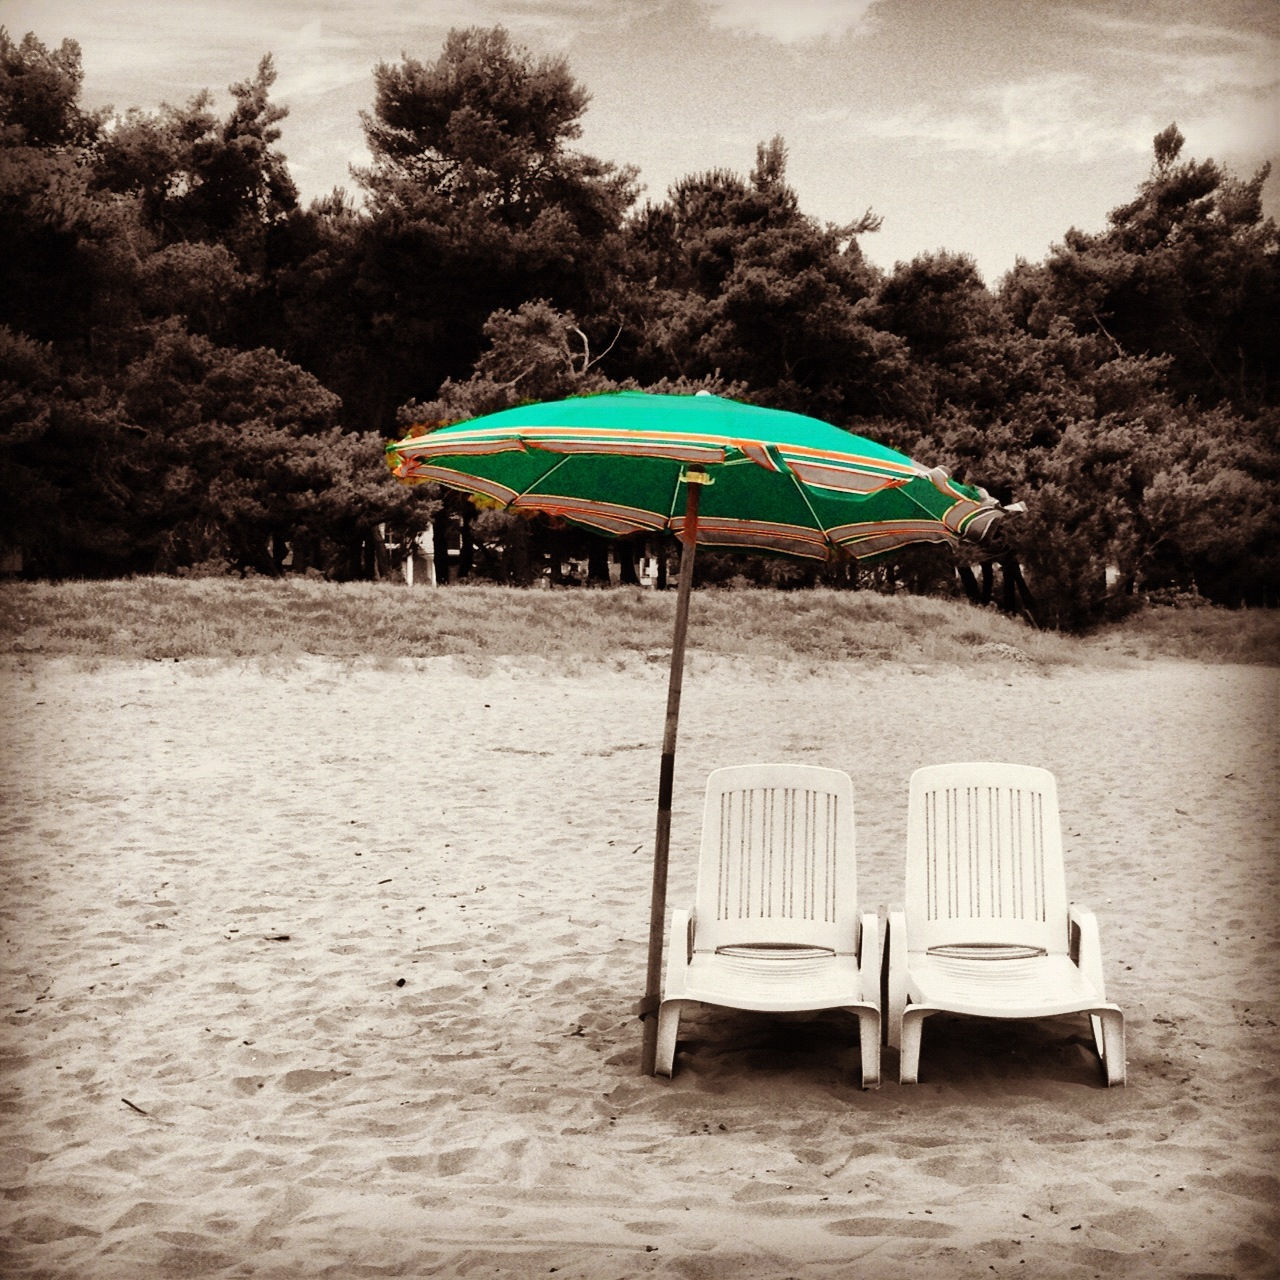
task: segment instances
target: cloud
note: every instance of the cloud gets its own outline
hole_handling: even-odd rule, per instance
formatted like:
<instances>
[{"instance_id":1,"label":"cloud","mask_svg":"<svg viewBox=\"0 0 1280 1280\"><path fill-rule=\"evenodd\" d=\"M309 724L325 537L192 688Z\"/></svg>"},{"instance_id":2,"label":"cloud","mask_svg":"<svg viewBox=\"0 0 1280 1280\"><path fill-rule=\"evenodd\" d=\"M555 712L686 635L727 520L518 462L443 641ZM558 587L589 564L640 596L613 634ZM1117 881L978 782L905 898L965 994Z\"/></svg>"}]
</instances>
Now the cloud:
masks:
<instances>
[{"instance_id":1,"label":"cloud","mask_svg":"<svg viewBox=\"0 0 1280 1280\"><path fill-rule=\"evenodd\" d=\"M1097 66L1108 75L1141 84L1150 99L1167 102L1183 115L1198 111L1208 116L1231 112L1236 106L1249 115L1253 103L1270 103L1280 119L1280 7L1268 3L1242 18L1240 25L1231 28L1217 21L1163 23L1112 14L1075 12L1072 16L1078 29L1105 37L1096 48ZM1217 18L1226 14L1209 9Z\"/></svg>"},{"instance_id":2,"label":"cloud","mask_svg":"<svg viewBox=\"0 0 1280 1280\"><path fill-rule=\"evenodd\" d=\"M1241 158L1250 163L1280 151L1280 6L1243 0L1232 7L1206 6L1205 22L1182 20L1165 23L1098 13L1074 15L1083 28L1100 30L1108 38L1100 51L1111 80L1141 85L1142 102L1150 105L1148 115L1162 126L1175 119L1188 141L1184 155ZM1237 20L1233 27L1224 24L1231 15Z\"/></svg>"},{"instance_id":3,"label":"cloud","mask_svg":"<svg viewBox=\"0 0 1280 1280\"><path fill-rule=\"evenodd\" d=\"M371 86L373 66L377 60L362 41L320 19L313 19L294 28L280 30L272 36L273 58L278 75L274 96L295 101L307 100L359 86Z\"/></svg>"},{"instance_id":4,"label":"cloud","mask_svg":"<svg viewBox=\"0 0 1280 1280\"><path fill-rule=\"evenodd\" d=\"M841 36L862 22L877 0L708 0L710 18L715 25L765 37L788 44Z\"/></svg>"},{"instance_id":5,"label":"cloud","mask_svg":"<svg viewBox=\"0 0 1280 1280\"><path fill-rule=\"evenodd\" d=\"M857 125L866 135L981 156L1004 164L1025 157L1095 165L1126 154L1150 155L1153 136L1174 120L1188 139L1187 155L1265 157L1280 145L1280 42L1262 33L1186 24L1166 28L1091 13L1085 30L1105 30L1113 39L1092 42L1037 73L971 88L948 101L920 102L898 112L864 116Z\"/></svg>"},{"instance_id":6,"label":"cloud","mask_svg":"<svg viewBox=\"0 0 1280 1280\"><path fill-rule=\"evenodd\" d=\"M1188 51L1196 49L1215 50L1245 61L1273 59L1280 32L1279 13L1271 0L1262 0L1262 4L1242 6L1235 15L1237 24L1229 25L1223 20L1231 16L1227 9L1204 5L1204 12L1215 20L1191 21L1183 15L1177 21L1162 17L1158 5L1149 6L1145 16L1137 8L1126 14L1072 7L1065 11L1066 19L1089 40L1100 34L1109 48L1127 48L1150 52L1162 49Z\"/></svg>"},{"instance_id":7,"label":"cloud","mask_svg":"<svg viewBox=\"0 0 1280 1280\"><path fill-rule=\"evenodd\" d=\"M1111 118L1099 106L1094 85L1085 74L1060 73L984 88L971 92L960 107L949 111L918 105L905 112L861 119L860 129L872 136L943 148L948 151L977 153L999 161L1011 161L1020 157L1063 158L1085 164L1123 152L1146 152L1158 127L1149 112L1125 111Z\"/></svg>"},{"instance_id":8,"label":"cloud","mask_svg":"<svg viewBox=\"0 0 1280 1280\"><path fill-rule=\"evenodd\" d=\"M1150 0L1123 13L1085 7L1090 0L1079 1L1034 12L1044 22L1010 30L1008 51L1022 61L1021 69L1002 59L997 76L981 58L971 66L969 83L953 82L945 91L900 99L902 107L860 112L849 125L863 136L1007 165L1021 159L1101 166L1124 156L1150 156L1153 135L1175 120L1188 139L1187 155L1246 158L1274 153L1280 140L1280 9L1269 0L1259 8L1244 0L1230 11L1241 19L1235 26L1227 8L1208 6L1204 23L1187 19L1188 7L1179 0Z\"/></svg>"}]
</instances>

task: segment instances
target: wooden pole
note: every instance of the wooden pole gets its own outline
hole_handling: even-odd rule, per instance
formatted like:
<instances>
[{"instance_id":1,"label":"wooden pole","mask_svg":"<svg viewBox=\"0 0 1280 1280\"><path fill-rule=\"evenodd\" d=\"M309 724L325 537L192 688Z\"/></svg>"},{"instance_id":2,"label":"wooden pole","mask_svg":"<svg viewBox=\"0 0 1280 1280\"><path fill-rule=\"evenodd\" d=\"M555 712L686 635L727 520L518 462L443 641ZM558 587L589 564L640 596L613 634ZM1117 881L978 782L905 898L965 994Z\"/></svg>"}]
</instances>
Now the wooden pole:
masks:
<instances>
[{"instance_id":1,"label":"wooden pole","mask_svg":"<svg viewBox=\"0 0 1280 1280\"><path fill-rule=\"evenodd\" d=\"M683 534L665 724L661 761L654 854L645 994L638 1009L643 1024L642 1074L653 1075L655 1070L657 1033L662 971L662 949L665 914L675 754L683 676L686 635L695 555L701 487L709 480L705 472L686 473L687 501Z\"/></svg>"}]
</instances>

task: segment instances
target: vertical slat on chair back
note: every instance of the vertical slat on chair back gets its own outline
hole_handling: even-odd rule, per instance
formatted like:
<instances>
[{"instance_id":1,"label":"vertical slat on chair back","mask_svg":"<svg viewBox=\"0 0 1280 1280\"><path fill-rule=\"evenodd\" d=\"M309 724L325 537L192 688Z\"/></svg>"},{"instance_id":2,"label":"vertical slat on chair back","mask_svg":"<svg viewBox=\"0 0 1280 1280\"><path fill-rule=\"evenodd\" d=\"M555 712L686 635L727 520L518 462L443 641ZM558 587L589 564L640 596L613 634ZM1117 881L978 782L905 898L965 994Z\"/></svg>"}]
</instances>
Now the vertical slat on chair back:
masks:
<instances>
[{"instance_id":1,"label":"vertical slat on chair back","mask_svg":"<svg viewBox=\"0 0 1280 1280\"><path fill-rule=\"evenodd\" d=\"M853 787L848 775L836 770L798 765L751 765L716 770L708 779L699 866L697 901L697 947L709 949L732 944L808 944L848 953L855 951L857 911Z\"/></svg>"},{"instance_id":2,"label":"vertical slat on chair back","mask_svg":"<svg viewBox=\"0 0 1280 1280\"><path fill-rule=\"evenodd\" d=\"M965 942L1020 943L1059 953L1067 950L1066 901L1060 826L1055 779L1047 770L1021 765L976 763L933 766L917 770L910 783L905 911L911 950Z\"/></svg>"}]
</instances>

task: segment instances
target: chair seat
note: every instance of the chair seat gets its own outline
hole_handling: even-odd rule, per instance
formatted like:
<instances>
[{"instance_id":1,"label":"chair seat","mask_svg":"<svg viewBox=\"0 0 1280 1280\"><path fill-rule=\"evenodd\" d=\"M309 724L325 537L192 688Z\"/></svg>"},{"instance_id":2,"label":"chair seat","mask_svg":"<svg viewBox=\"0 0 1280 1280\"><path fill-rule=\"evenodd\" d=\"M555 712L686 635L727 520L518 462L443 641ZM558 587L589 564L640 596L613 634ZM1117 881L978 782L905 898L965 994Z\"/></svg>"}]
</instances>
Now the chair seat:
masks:
<instances>
[{"instance_id":1,"label":"chair seat","mask_svg":"<svg viewBox=\"0 0 1280 1280\"><path fill-rule=\"evenodd\" d=\"M1016 955L1004 958L972 957L934 953L909 953L906 969L907 995L911 1005L924 1005L965 1015L1016 1018L1050 1016L1108 1007L1105 998L1066 955Z\"/></svg>"},{"instance_id":2,"label":"chair seat","mask_svg":"<svg viewBox=\"0 0 1280 1280\"><path fill-rule=\"evenodd\" d=\"M735 946L716 952L696 952L689 964L680 998L741 1009L774 1012L793 1010L813 1010L865 1004L857 959L820 948L787 948Z\"/></svg>"}]
</instances>

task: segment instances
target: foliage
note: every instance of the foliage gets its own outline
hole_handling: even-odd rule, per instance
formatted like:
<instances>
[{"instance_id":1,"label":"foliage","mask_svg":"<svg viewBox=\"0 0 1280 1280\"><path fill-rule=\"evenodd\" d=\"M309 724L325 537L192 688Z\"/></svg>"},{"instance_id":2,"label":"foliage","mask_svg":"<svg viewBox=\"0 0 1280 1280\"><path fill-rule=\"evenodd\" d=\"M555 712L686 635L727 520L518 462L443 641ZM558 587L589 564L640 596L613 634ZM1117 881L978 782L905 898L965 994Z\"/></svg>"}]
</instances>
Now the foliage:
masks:
<instances>
[{"instance_id":1,"label":"foliage","mask_svg":"<svg viewBox=\"0 0 1280 1280\"><path fill-rule=\"evenodd\" d=\"M543 300L523 304L514 312L500 309L488 317L481 331L490 344L475 362L473 375L462 384L447 378L434 401L411 402L401 407L398 417L401 429L417 423L449 423L493 412L525 402L555 399L609 389L615 385L594 371L589 340L572 314L559 313Z\"/></svg>"},{"instance_id":2,"label":"foliage","mask_svg":"<svg viewBox=\"0 0 1280 1280\"><path fill-rule=\"evenodd\" d=\"M645 207L629 226L632 308L640 312L630 327L634 374L644 384L665 377L719 377L751 384L755 399L837 420L893 413L901 407L901 387L908 377L901 342L866 322L860 307L875 285L875 273L864 264L855 236L877 225L870 216L857 225L822 227L799 211L797 196L785 181L786 151L781 137L758 147L756 166L747 180L720 169L677 182L662 205Z\"/></svg>"},{"instance_id":3,"label":"foliage","mask_svg":"<svg viewBox=\"0 0 1280 1280\"><path fill-rule=\"evenodd\" d=\"M254 269L263 266L266 233L297 206L297 194L282 155L273 146L281 134L277 126L288 111L269 102L269 91L277 76L270 56L265 55L252 79L229 86L235 104L224 122L210 111L211 96L206 90L193 97L184 108L167 107L152 117L133 109L100 136L93 159L94 178L103 191L136 196L143 222L163 243L208 242L230 248L239 260Z\"/></svg>"},{"instance_id":4,"label":"foliage","mask_svg":"<svg viewBox=\"0 0 1280 1280\"><path fill-rule=\"evenodd\" d=\"M926 547L870 574L731 555L701 558L701 580L797 587L818 584L955 594L957 562L971 591L1059 629L1083 630L1138 608L1145 593L1191 595L1235 606L1280 600L1280 404L1280 233L1261 208L1267 168L1241 180L1213 160L1188 159L1176 124L1154 137L1151 170L1097 234L1070 229L1039 264L1022 262L992 291L966 254L939 249L880 273L860 252L878 217L825 226L804 213L788 178L785 140L761 142L746 176L722 168L683 177L658 201L635 207L636 174L575 150L590 97L562 57L535 57L500 27L453 30L436 57L378 65L363 121L373 160L355 174L364 204L338 190L302 209L278 143L284 109L271 101L276 67L266 55L219 115L206 91L155 112L85 113L79 46L0 36L0 550L20 549L26 574L60 576L222 569L269 574L310 569L342 577L388 572L388 552L430 527L440 558L452 548L464 573L530 583L581 557L597 582L609 576L605 544L580 532L495 511L452 493L400 489L387 478L379 439L418 422L452 421L517 403L623 386L722 393L814 415L873 437L1029 508L998 544L951 560ZM611 549L626 578L638 548L624 540Z\"/></svg>"},{"instance_id":5,"label":"foliage","mask_svg":"<svg viewBox=\"0 0 1280 1280\"><path fill-rule=\"evenodd\" d=\"M265 57L253 79L232 86L233 108L224 122L208 111L208 94L149 118L133 111L109 127L78 112L79 50L69 41L54 55L32 36L18 46L0 33L0 100L6 109L0 138L0 230L15 249L0 268L4 310L0 330L0 481L4 494L0 544L21 549L26 572L53 576L186 570L201 563L269 573L314 566L336 576L356 576L372 568L375 526L390 519L411 531L425 524L432 506L394 484L382 464L379 439L340 430L337 397L275 351L256 345L252 301L263 294L268 238L297 203L281 154L273 150L283 112L267 99L276 72Z\"/></svg>"},{"instance_id":6,"label":"foliage","mask_svg":"<svg viewBox=\"0 0 1280 1280\"><path fill-rule=\"evenodd\" d=\"M589 99L562 59L533 60L525 51L515 48L504 28L452 30L439 59L429 66L408 57L398 66L382 63L375 69L375 113L362 115L374 165L361 176L379 204L400 203L420 192L434 192L458 207L480 203L505 225L532 225L548 205L564 202L564 191L581 180L580 167L566 151L563 143L580 135L579 120ZM585 186L579 194L588 199L592 191Z\"/></svg>"},{"instance_id":7,"label":"foliage","mask_svg":"<svg viewBox=\"0 0 1280 1280\"><path fill-rule=\"evenodd\" d=\"M369 215L331 245L324 265L344 279L345 291L327 300L354 321L360 371L373 366L375 395L359 395L368 425L386 430L400 402L435 391L445 379L463 373L480 354L482 329L490 314L541 298L568 309L591 303L607 288L623 213L633 198L634 174L570 150L588 97L560 59L535 59L500 28L452 31L440 57L429 66L411 58L377 67L375 110L362 116L374 164L356 175L369 194Z\"/></svg>"},{"instance_id":8,"label":"foliage","mask_svg":"<svg viewBox=\"0 0 1280 1280\"><path fill-rule=\"evenodd\" d=\"M0 325L0 494L0 546L21 548L30 571L43 576L116 574L137 569L129 489L122 464L130 439L129 424L108 392L88 379L66 375L52 347Z\"/></svg>"},{"instance_id":9,"label":"foliage","mask_svg":"<svg viewBox=\"0 0 1280 1280\"><path fill-rule=\"evenodd\" d=\"M1044 333L1057 317L1066 317L1078 332L1102 335L1120 353L1171 357L1170 387L1181 400L1194 397L1206 404L1226 403L1248 415L1275 403L1280 366L1280 229L1262 213L1262 189L1270 170L1266 165L1245 182L1235 178L1214 161L1179 161L1184 138L1173 124L1154 139L1155 161L1134 200L1110 212L1108 231L1091 236L1072 229L1041 266L1020 268L1005 285L1004 298L1013 315L1033 332Z\"/></svg>"},{"instance_id":10,"label":"foliage","mask_svg":"<svg viewBox=\"0 0 1280 1280\"><path fill-rule=\"evenodd\" d=\"M81 111L78 100L83 78L80 47L76 41L65 38L57 50L50 50L31 32L16 45L5 28L0 27L0 145L52 149L85 146L93 141L99 125L98 119Z\"/></svg>"},{"instance_id":11,"label":"foliage","mask_svg":"<svg viewBox=\"0 0 1280 1280\"><path fill-rule=\"evenodd\" d=\"M134 488L140 497L139 521L157 568L168 571L218 558L243 571L278 573L289 555L295 569L321 564L342 577L358 576L365 540L372 525L388 518L407 522L415 500L376 465L381 442L371 435L344 434L336 425L337 399L313 378L269 350L229 351L175 327L159 335L153 350L125 370L122 407L145 434L145 446L135 453Z\"/></svg>"}]
</instances>

